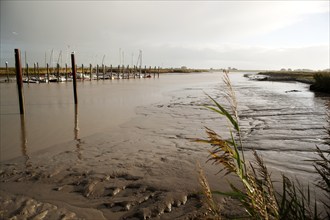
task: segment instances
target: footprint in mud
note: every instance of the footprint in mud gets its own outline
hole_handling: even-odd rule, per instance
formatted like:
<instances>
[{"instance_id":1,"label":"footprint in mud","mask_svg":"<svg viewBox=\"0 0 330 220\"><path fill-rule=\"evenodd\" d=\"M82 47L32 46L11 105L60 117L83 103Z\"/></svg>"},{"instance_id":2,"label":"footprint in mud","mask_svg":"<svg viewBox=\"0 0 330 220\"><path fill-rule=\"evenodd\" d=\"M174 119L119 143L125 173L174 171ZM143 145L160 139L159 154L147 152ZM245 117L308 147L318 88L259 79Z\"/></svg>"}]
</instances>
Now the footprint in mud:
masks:
<instances>
[{"instance_id":1,"label":"footprint in mud","mask_svg":"<svg viewBox=\"0 0 330 220\"><path fill-rule=\"evenodd\" d=\"M154 218L175 219L184 217L189 219L192 218L198 219L197 215L199 215L204 212L200 210L202 206L200 198L194 194L189 195L185 193L179 192L178 193L172 192L158 192L152 197L147 201L138 205L129 213L126 214L121 218L126 220L139 219L149 219Z\"/></svg>"},{"instance_id":2,"label":"footprint in mud","mask_svg":"<svg viewBox=\"0 0 330 220\"><path fill-rule=\"evenodd\" d=\"M60 196L64 195L69 199L71 194L73 197L80 196L84 198L82 201L87 201L88 209L97 210L107 219L139 219L162 218L173 219L185 217L201 212L203 206L201 200L198 195L181 192L172 192L159 188L154 187L143 182L143 178L123 173L106 174L72 169L63 169L61 166L60 173L56 172L55 175L48 175L49 173L53 174L55 172L41 172L45 169L40 170L40 176L37 171L38 180L34 179L33 175L20 172L17 173L12 167L12 172L19 175L13 175L15 178L24 177L22 181L29 182L37 182L49 184L53 186L52 190L56 193L57 190ZM37 202L29 202L13 209L17 211L16 215L23 215L31 217L55 216L57 212L49 211L45 211L45 209L29 210ZM12 212L7 214L13 217ZM66 211L68 217L71 213ZM41 175L43 173L47 173L47 175ZM73 219L78 217L74 215Z\"/></svg>"}]
</instances>

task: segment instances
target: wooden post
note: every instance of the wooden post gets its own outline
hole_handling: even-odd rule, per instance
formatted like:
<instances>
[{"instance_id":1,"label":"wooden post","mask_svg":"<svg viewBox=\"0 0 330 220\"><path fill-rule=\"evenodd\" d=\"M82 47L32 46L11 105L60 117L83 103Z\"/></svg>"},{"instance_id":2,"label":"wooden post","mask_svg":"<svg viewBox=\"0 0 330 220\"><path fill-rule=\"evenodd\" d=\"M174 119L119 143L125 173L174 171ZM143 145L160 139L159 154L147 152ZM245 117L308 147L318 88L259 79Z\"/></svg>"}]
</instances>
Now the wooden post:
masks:
<instances>
[{"instance_id":1,"label":"wooden post","mask_svg":"<svg viewBox=\"0 0 330 220\"><path fill-rule=\"evenodd\" d=\"M34 63L34 77L36 77L36 63Z\"/></svg>"},{"instance_id":2,"label":"wooden post","mask_svg":"<svg viewBox=\"0 0 330 220\"><path fill-rule=\"evenodd\" d=\"M141 78L142 69L140 64L139 69L139 78Z\"/></svg>"},{"instance_id":3,"label":"wooden post","mask_svg":"<svg viewBox=\"0 0 330 220\"><path fill-rule=\"evenodd\" d=\"M117 78L118 80L120 77L120 65L118 65Z\"/></svg>"},{"instance_id":4,"label":"wooden post","mask_svg":"<svg viewBox=\"0 0 330 220\"><path fill-rule=\"evenodd\" d=\"M39 83L40 81L40 74L38 62L37 63L37 76Z\"/></svg>"},{"instance_id":5,"label":"wooden post","mask_svg":"<svg viewBox=\"0 0 330 220\"><path fill-rule=\"evenodd\" d=\"M103 80L105 80L105 66L106 65L102 64L103 74Z\"/></svg>"},{"instance_id":6,"label":"wooden post","mask_svg":"<svg viewBox=\"0 0 330 220\"><path fill-rule=\"evenodd\" d=\"M19 100L20 114L24 114L24 103L23 90L22 73L21 63L20 56L20 51L19 49L15 49L15 58L16 76L17 82L18 94Z\"/></svg>"},{"instance_id":7,"label":"wooden post","mask_svg":"<svg viewBox=\"0 0 330 220\"><path fill-rule=\"evenodd\" d=\"M99 80L99 65L97 63L96 75L97 73L97 80Z\"/></svg>"},{"instance_id":8,"label":"wooden post","mask_svg":"<svg viewBox=\"0 0 330 220\"><path fill-rule=\"evenodd\" d=\"M136 78L136 74L135 76L136 72L136 66L134 64L133 69L133 74L134 80Z\"/></svg>"},{"instance_id":9,"label":"wooden post","mask_svg":"<svg viewBox=\"0 0 330 220\"><path fill-rule=\"evenodd\" d=\"M152 76L151 75L151 66L149 66L149 70L148 77Z\"/></svg>"},{"instance_id":10,"label":"wooden post","mask_svg":"<svg viewBox=\"0 0 330 220\"><path fill-rule=\"evenodd\" d=\"M156 70L157 72L156 65L154 69L154 74L153 75L155 79Z\"/></svg>"},{"instance_id":11,"label":"wooden post","mask_svg":"<svg viewBox=\"0 0 330 220\"><path fill-rule=\"evenodd\" d=\"M76 70L77 72L76 68L75 59L75 55L73 52L71 55L72 70L73 78L73 86L74 98L74 102L77 106L78 102L77 92L76 77Z\"/></svg>"},{"instance_id":12,"label":"wooden post","mask_svg":"<svg viewBox=\"0 0 330 220\"><path fill-rule=\"evenodd\" d=\"M130 72L129 65L127 66L127 70L128 74L127 72L128 76L127 78L129 79L130 77Z\"/></svg>"},{"instance_id":13,"label":"wooden post","mask_svg":"<svg viewBox=\"0 0 330 220\"><path fill-rule=\"evenodd\" d=\"M84 65L82 63L82 79L85 80L84 73Z\"/></svg>"},{"instance_id":14,"label":"wooden post","mask_svg":"<svg viewBox=\"0 0 330 220\"><path fill-rule=\"evenodd\" d=\"M7 61L5 62L6 66L6 71L7 77L7 81L9 84L9 77L8 66L8 62Z\"/></svg>"},{"instance_id":15,"label":"wooden post","mask_svg":"<svg viewBox=\"0 0 330 220\"><path fill-rule=\"evenodd\" d=\"M146 76L147 68L145 64L144 77L145 79Z\"/></svg>"},{"instance_id":16,"label":"wooden post","mask_svg":"<svg viewBox=\"0 0 330 220\"><path fill-rule=\"evenodd\" d=\"M110 65L110 80L112 80L112 65Z\"/></svg>"},{"instance_id":17,"label":"wooden post","mask_svg":"<svg viewBox=\"0 0 330 220\"><path fill-rule=\"evenodd\" d=\"M59 67L60 67L58 62L57 64L57 82L60 82L60 78Z\"/></svg>"},{"instance_id":18,"label":"wooden post","mask_svg":"<svg viewBox=\"0 0 330 220\"><path fill-rule=\"evenodd\" d=\"M29 83L29 67L28 63L26 63L26 67L27 79L28 85Z\"/></svg>"},{"instance_id":19,"label":"wooden post","mask_svg":"<svg viewBox=\"0 0 330 220\"><path fill-rule=\"evenodd\" d=\"M49 69L49 65L47 62L46 66L47 76L48 83L50 83L50 78Z\"/></svg>"},{"instance_id":20,"label":"wooden post","mask_svg":"<svg viewBox=\"0 0 330 220\"><path fill-rule=\"evenodd\" d=\"M160 71L160 67L158 65L158 79L159 77Z\"/></svg>"},{"instance_id":21,"label":"wooden post","mask_svg":"<svg viewBox=\"0 0 330 220\"><path fill-rule=\"evenodd\" d=\"M68 71L67 62L65 65L65 73L66 81L68 81L68 73L67 69Z\"/></svg>"},{"instance_id":22,"label":"wooden post","mask_svg":"<svg viewBox=\"0 0 330 220\"><path fill-rule=\"evenodd\" d=\"M92 80L92 64L90 64L90 80Z\"/></svg>"}]
</instances>

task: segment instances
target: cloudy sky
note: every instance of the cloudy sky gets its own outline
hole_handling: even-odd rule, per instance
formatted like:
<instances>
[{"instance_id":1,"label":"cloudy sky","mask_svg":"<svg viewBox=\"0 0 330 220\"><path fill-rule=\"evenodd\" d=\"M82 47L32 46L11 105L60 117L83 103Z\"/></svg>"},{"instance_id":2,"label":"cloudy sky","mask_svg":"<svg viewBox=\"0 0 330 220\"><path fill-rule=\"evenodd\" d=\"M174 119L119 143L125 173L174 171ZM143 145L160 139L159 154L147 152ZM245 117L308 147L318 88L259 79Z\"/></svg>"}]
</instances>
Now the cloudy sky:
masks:
<instances>
[{"instance_id":1,"label":"cloudy sky","mask_svg":"<svg viewBox=\"0 0 330 220\"><path fill-rule=\"evenodd\" d=\"M151 66L174 67L187 66L193 68L220 68L235 67L241 69L271 69L290 68L327 69L330 65L329 49L330 1L200 1L28 1L1 1L1 67L7 60L13 66L14 48L21 48L23 57L26 50L28 63L39 62L41 66L48 62L69 62L69 55L71 51L76 51L76 63L81 64L101 64L103 59L106 65L117 65L121 63L127 65L136 64L140 49L143 54L143 65ZM62 57L58 56L62 50ZM51 60L51 51L54 52Z\"/></svg>"}]
</instances>

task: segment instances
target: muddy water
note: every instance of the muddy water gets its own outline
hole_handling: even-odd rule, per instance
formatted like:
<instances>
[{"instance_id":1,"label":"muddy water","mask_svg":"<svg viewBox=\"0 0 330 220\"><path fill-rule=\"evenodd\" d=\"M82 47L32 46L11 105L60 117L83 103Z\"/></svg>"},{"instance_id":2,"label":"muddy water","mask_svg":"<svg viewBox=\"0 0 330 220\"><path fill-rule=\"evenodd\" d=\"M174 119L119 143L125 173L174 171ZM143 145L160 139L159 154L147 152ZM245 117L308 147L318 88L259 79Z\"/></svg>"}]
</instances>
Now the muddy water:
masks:
<instances>
[{"instance_id":1,"label":"muddy water","mask_svg":"<svg viewBox=\"0 0 330 220\"><path fill-rule=\"evenodd\" d=\"M169 219L187 215L196 211L198 200L191 192L198 190L198 182L196 176L196 161L200 162L210 180L211 187L226 191L225 180L214 175L220 169L209 164L205 164L208 146L191 142L187 138L205 137L204 126L208 126L227 137L226 121L202 106L210 103L204 92L209 94L220 102L225 103L223 96L224 87L220 73L204 73L202 74L164 74L158 79L147 79L82 82L78 84L79 105L76 109L73 104L72 84L56 84L24 85L26 108L27 115L22 119L18 114L16 90L15 84L1 84L1 150L2 170L7 170L9 184L4 183L0 186L8 192L21 194L36 199L40 202L53 201L51 204L81 215L86 218L94 216L95 212L109 219L118 219L122 217L161 216ZM249 159L251 149L257 149L273 172L282 172L296 176L300 179L312 181L316 176L311 172L313 168L310 159L315 157L314 150L316 145L324 148L323 142L325 135L323 128L326 124L326 112L329 112L330 97L310 92L307 85L293 82L288 83L251 81L243 77L243 73L234 73L230 75L237 96L244 144ZM167 208L178 202L186 205L171 209ZM136 194L148 199L140 203ZM55 187L60 193L55 193L51 189ZM18 193L15 183L20 189Z\"/></svg>"},{"instance_id":2,"label":"muddy water","mask_svg":"<svg viewBox=\"0 0 330 220\"><path fill-rule=\"evenodd\" d=\"M47 148L55 144L63 143L74 139L75 135L75 122L76 116L78 113L79 136L83 137L95 134L106 129L116 128L121 124L135 116L135 108L157 102L166 98L163 93L177 87L181 84L185 84L186 79L174 79L174 77L165 76L160 79L148 79L112 81L97 81L78 83L79 105L76 113L74 106L73 99L72 84L67 83L51 84L24 84L25 107L26 111L25 119L22 121L18 113L16 84L12 83L8 84L4 83L1 84L1 160L7 160L22 155L22 143L27 143L27 153L31 153L43 149ZM24 126L25 134L22 133L22 123ZM191 83L197 83L196 77Z\"/></svg>"},{"instance_id":3,"label":"muddy water","mask_svg":"<svg viewBox=\"0 0 330 220\"><path fill-rule=\"evenodd\" d=\"M89 81L78 83L79 104L76 109L73 103L72 85L68 83L50 84L24 84L24 90L26 113L24 118L20 117L18 113L16 87L14 83L1 83L1 161L32 153L73 140L103 133L113 133L120 130L124 133L128 131L127 127L135 127L144 132L141 136L150 135L169 137L195 137L203 136L203 126L207 126L226 134L226 129L216 124L224 122L220 118L217 123L217 115L205 110L202 106L209 103L204 91L217 98L221 102L226 102L222 99L223 85L220 73L208 73L204 74L188 74L184 75L172 74L162 75L161 78L151 79L100 81ZM310 92L307 85L295 82L278 82L252 81L244 78L242 73L233 73L231 78L238 99L239 111L243 133L244 144L247 149L257 149L262 154L269 159L269 163L280 170L299 171L305 171L307 176L310 171L311 167L306 167L304 160L312 158L315 144L321 145L325 135L323 128L326 124L326 113L329 109L329 97Z\"/></svg>"}]
</instances>

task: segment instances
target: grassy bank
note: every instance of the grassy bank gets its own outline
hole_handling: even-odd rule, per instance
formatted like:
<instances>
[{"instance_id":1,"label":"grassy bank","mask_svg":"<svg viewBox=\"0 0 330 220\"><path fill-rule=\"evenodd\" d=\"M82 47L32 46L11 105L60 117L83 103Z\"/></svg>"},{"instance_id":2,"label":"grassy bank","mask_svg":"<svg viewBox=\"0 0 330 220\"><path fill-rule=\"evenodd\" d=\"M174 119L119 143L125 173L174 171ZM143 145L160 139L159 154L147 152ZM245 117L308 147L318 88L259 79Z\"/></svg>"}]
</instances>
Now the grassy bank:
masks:
<instances>
[{"instance_id":1,"label":"grassy bank","mask_svg":"<svg viewBox=\"0 0 330 220\"><path fill-rule=\"evenodd\" d=\"M310 89L314 91L330 93L330 72L328 71L316 71L312 72L292 71L268 71L266 72L260 72L257 74L268 76L267 80L270 81L296 81L311 84L311 85Z\"/></svg>"}]
</instances>

